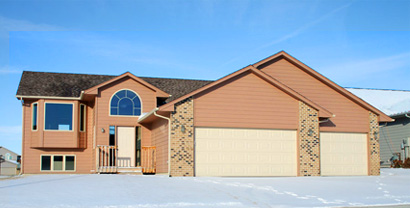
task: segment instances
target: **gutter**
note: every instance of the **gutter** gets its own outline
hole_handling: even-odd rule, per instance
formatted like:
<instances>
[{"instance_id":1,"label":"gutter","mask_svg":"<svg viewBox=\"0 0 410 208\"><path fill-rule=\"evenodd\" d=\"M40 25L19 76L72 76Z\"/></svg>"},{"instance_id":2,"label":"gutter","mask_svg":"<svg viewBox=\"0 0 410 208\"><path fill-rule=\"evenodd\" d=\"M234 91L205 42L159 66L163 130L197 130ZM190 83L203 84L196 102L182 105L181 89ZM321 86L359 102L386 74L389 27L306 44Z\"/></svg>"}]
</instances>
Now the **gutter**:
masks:
<instances>
[{"instance_id":1,"label":"gutter","mask_svg":"<svg viewBox=\"0 0 410 208\"><path fill-rule=\"evenodd\" d=\"M138 119L138 122L140 122L144 120L150 116L153 115L160 118L164 119L168 121L168 176L170 176L171 164L171 122L170 118L157 114L158 109L159 110L158 106L157 108L155 108Z\"/></svg>"},{"instance_id":2,"label":"gutter","mask_svg":"<svg viewBox=\"0 0 410 208\"><path fill-rule=\"evenodd\" d=\"M20 100L24 98L41 99L48 99L65 100L82 100L84 95L84 91L81 91L80 96L78 97L66 97L50 96L28 96L20 95L16 95L16 98Z\"/></svg>"}]
</instances>

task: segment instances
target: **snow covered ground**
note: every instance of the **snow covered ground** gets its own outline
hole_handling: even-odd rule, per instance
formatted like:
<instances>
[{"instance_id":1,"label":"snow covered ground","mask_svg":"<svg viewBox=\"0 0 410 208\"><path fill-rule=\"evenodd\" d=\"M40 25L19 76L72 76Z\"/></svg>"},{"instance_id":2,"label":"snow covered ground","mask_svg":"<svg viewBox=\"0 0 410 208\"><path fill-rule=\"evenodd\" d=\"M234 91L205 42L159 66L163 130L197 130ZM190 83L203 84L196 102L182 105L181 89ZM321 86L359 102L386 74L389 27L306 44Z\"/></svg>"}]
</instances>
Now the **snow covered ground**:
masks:
<instances>
[{"instance_id":1,"label":"snow covered ground","mask_svg":"<svg viewBox=\"0 0 410 208\"><path fill-rule=\"evenodd\" d=\"M410 170L398 169L382 169L382 176L344 177L295 177L227 178L213 177L185 178L169 178L165 176L110 175L34 175L0 180L0 207L62 207L66 208L75 207L104 207L108 208L123 207L131 208L138 207L285 207L337 207L354 206L410 204Z\"/></svg>"}]
</instances>

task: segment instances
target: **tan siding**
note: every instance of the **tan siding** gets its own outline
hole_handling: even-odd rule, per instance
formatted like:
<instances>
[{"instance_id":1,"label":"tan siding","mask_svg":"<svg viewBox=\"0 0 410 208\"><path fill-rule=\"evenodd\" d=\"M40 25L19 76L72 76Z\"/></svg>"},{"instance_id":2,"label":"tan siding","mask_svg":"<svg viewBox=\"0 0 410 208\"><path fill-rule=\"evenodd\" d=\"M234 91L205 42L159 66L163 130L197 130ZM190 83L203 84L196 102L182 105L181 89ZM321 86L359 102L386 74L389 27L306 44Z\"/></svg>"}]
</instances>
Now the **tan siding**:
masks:
<instances>
[{"instance_id":1,"label":"tan siding","mask_svg":"<svg viewBox=\"0 0 410 208\"><path fill-rule=\"evenodd\" d=\"M97 106L96 117L97 124L96 125L96 145L109 145L109 126L141 127L141 146L151 146L151 131L144 127L139 125L137 121L139 117L129 116L109 116L110 98L118 91L122 89L128 89L132 90L137 93L141 100L142 106L142 112L148 112L156 107L156 96L154 91L132 79L127 77L119 80L110 84L99 89L99 94L96 99L97 99L96 106ZM101 129L105 130L104 134Z\"/></svg>"},{"instance_id":2,"label":"tan siding","mask_svg":"<svg viewBox=\"0 0 410 208\"><path fill-rule=\"evenodd\" d=\"M167 173L168 171L168 121L164 119L158 119L152 123L152 129L151 133L152 139L152 145L156 147L156 163L157 173Z\"/></svg>"},{"instance_id":3,"label":"tan siding","mask_svg":"<svg viewBox=\"0 0 410 208\"><path fill-rule=\"evenodd\" d=\"M320 131L345 132L368 132L369 127L368 118L368 111L328 86L318 80L284 59L282 59L267 66L261 70L283 83L314 102L327 109L337 116L331 119L331 122L327 122L320 125Z\"/></svg>"},{"instance_id":4,"label":"tan siding","mask_svg":"<svg viewBox=\"0 0 410 208\"><path fill-rule=\"evenodd\" d=\"M216 86L194 97L194 125L204 127L215 127L262 128L297 129L298 123L298 102L296 100L252 73L246 73L235 78L223 85Z\"/></svg>"}]
</instances>

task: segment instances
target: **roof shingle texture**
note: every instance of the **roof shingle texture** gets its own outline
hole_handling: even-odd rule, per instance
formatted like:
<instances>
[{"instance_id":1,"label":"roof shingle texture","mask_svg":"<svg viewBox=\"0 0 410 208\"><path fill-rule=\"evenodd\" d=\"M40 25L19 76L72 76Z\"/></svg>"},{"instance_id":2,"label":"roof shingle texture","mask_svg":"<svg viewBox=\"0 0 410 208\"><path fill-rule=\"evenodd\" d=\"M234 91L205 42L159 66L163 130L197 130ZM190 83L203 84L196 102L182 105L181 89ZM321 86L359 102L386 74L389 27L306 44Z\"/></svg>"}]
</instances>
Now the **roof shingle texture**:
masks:
<instances>
[{"instance_id":1,"label":"roof shingle texture","mask_svg":"<svg viewBox=\"0 0 410 208\"><path fill-rule=\"evenodd\" d=\"M107 81L116 77L117 76L103 75L77 74L63 73L36 72L24 71L21 78L17 93L18 96L41 96L64 97L79 97L82 91ZM169 102L189 93L206 85L214 81L200 80L178 79L143 77L138 77L158 88L166 92L172 96L166 100Z\"/></svg>"}]
</instances>

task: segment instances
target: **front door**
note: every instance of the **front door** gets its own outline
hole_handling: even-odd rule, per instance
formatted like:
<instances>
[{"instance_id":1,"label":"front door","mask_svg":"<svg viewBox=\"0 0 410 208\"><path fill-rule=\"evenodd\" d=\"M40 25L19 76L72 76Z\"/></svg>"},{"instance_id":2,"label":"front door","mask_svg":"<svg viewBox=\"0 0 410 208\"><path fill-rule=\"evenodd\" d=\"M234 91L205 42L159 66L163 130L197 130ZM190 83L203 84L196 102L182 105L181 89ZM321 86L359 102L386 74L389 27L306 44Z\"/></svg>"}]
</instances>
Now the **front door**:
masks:
<instances>
[{"instance_id":1,"label":"front door","mask_svg":"<svg viewBox=\"0 0 410 208\"><path fill-rule=\"evenodd\" d=\"M121 167L135 167L136 163L136 131L135 127L117 127L118 133L117 133L118 155L118 166Z\"/></svg>"}]
</instances>

